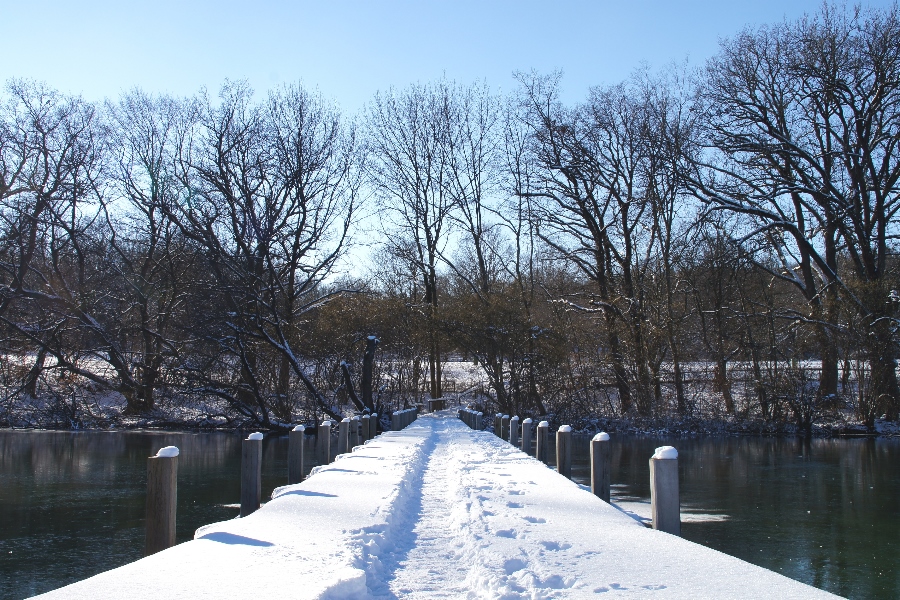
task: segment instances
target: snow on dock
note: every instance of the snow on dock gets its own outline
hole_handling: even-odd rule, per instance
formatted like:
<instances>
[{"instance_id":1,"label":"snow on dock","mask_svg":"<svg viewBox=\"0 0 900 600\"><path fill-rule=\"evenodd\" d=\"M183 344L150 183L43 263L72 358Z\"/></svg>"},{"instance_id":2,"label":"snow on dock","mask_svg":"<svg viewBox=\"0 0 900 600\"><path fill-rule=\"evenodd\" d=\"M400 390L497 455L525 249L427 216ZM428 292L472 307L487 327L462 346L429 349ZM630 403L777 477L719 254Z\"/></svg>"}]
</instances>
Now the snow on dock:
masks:
<instances>
[{"instance_id":1,"label":"snow on dock","mask_svg":"<svg viewBox=\"0 0 900 600\"><path fill-rule=\"evenodd\" d=\"M193 541L40 596L49 599L338 598L556 598L607 597L696 598L824 598L832 595L686 540L647 528L492 434L473 431L448 413L425 415L403 430L382 435L316 471L303 483L277 489L268 505L249 516L199 528Z\"/></svg>"}]
</instances>

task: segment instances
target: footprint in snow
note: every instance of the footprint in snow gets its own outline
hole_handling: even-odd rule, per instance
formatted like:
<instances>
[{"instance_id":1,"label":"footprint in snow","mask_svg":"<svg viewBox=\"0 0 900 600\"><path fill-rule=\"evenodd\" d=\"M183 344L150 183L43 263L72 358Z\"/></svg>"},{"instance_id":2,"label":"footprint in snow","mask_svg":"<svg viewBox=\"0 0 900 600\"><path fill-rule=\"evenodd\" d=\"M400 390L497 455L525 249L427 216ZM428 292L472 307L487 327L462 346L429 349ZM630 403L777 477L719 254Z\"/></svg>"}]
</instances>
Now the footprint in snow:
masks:
<instances>
[{"instance_id":1,"label":"footprint in snow","mask_svg":"<svg viewBox=\"0 0 900 600\"><path fill-rule=\"evenodd\" d=\"M517 571L524 569L528 565L525 561L516 558L504 561L504 569L507 575L510 575Z\"/></svg>"},{"instance_id":2,"label":"footprint in snow","mask_svg":"<svg viewBox=\"0 0 900 600\"><path fill-rule=\"evenodd\" d=\"M510 538L516 538L517 534L515 530L511 529L507 529L505 530L499 530L495 533L497 537Z\"/></svg>"},{"instance_id":3,"label":"footprint in snow","mask_svg":"<svg viewBox=\"0 0 900 600\"><path fill-rule=\"evenodd\" d=\"M552 575L546 579L541 582L543 587L547 587L553 589L562 589L566 588L571 587L572 584L559 575Z\"/></svg>"},{"instance_id":4,"label":"footprint in snow","mask_svg":"<svg viewBox=\"0 0 900 600\"><path fill-rule=\"evenodd\" d=\"M515 509L519 508L523 508L523 504L515 502L508 502L507 505L508 508L512 508Z\"/></svg>"},{"instance_id":5,"label":"footprint in snow","mask_svg":"<svg viewBox=\"0 0 900 600\"><path fill-rule=\"evenodd\" d=\"M553 551L558 551L565 550L571 548L571 544L566 543L562 543L550 541L542 541L541 544L546 550ZM617 583L613 585L618 585Z\"/></svg>"},{"instance_id":6,"label":"footprint in snow","mask_svg":"<svg viewBox=\"0 0 900 600\"><path fill-rule=\"evenodd\" d=\"M511 490L507 493L510 495L524 495L525 492L520 490Z\"/></svg>"},{"instance_id":7,"label":"footprint in snow","mask_svg":"<svg viewBox=\"0 0 900 600\"><path fill-rule=\"evenodd\" d=\"M530 523L546 523L546 520L543 518L535 517L531 516L527 516L523 518Z\"/></svg>"}]
</instances>

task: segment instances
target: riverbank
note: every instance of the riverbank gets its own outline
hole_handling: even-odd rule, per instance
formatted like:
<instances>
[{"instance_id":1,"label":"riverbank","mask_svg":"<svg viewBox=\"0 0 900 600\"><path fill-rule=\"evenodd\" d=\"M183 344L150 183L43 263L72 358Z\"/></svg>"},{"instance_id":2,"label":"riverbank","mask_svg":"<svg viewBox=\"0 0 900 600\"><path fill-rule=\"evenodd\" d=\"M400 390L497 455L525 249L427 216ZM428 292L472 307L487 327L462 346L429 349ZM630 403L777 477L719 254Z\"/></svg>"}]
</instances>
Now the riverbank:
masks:
<instances>
[{"instance_id":1,"label":"riverbank","mask_svg":"<svg viewBox=\"0 0 900 600\"><path fill-rule=\"evenodd\" d=\"M69 419L61 410L50 410L45 404L37 402L27 410L0 411L0 429L31 429L68 431L149 430L167 431L240 432L267 429L254 420L228 413L224 406L211 403L185 405L181 403L163 403L153 411L140 415L129 415L124 410L124 403L111 396L93 403L93 410L80 410ZM551 414L533 418L549 421L552 430L563 424L571 425L575 432L591 434L601 431L624 434L684 437L721 436L802 437L807 433L791 422L733 418L718 416L704 418L672 416L646 417L621 417L581 416L568 412L562 415ZM848 414L837 413L811 424L810 436L816 438L900 438L900 423L877 419L871 430ZM275 433L284 433L294 425L287 424L282 427L270 429ZM490 431L491 421L487 418L486 425Z\"/></svg>"}]
</instances>

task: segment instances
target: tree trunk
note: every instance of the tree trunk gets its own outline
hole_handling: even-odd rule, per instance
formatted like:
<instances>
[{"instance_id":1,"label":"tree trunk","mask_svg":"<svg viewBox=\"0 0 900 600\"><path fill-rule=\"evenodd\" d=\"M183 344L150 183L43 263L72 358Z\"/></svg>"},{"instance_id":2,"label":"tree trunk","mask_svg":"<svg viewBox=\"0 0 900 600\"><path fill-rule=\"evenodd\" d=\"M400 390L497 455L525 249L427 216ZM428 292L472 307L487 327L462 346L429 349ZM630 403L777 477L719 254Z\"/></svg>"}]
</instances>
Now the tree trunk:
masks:
<instances>
[{"instance_id":1,"label":"tree trunk","mask_svg":"<svg viewBox=\"0 0 900 600\"><path fill-rule=\"evenodd\" d=\"M34 364L27 375L23 388L24 393L32 398L36 398L37 392L37 382L44 368L47 352L45 348L41 347L38 351Z\"/></svg>"},{"instance_id":2,"label":"tree trunk","mask_svg":"<svg viewBox=\"0 0 900 600\"><path fill-rule=\"evenodd\" d=\"M374 411L373 394L373 375L375 352L379 341L377 337L373 336L368 337L363 360L362 387L362 402L370 411Z\"/></svg>"},{"instance_id":3,"label":"tree trunk","mask_svg":"<svg viewBox=\"0 0 900 600\"><path fill-rule=\"evenodd\" d=\"M873 316L870 327L870 334L866 337L869 342L867 350L869 364L871 375L871 396L873 403L872 410L866 419L866 425L873 428L875 419L881 413L885 414L888 420L895 421L898 417L898 402L900 402L900 389L896 373L896 358L891 321L885 316Z\"/></svg>"}]
</instances>

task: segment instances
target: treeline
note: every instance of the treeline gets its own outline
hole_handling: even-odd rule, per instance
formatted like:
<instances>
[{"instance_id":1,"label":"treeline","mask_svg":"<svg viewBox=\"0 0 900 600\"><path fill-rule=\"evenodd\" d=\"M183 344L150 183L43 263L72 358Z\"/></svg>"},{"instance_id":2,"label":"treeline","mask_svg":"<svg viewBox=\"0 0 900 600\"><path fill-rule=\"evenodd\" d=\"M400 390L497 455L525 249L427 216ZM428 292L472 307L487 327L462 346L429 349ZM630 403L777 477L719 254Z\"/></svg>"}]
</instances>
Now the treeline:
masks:
<instances>
[{"instance_id":1,"label":"treeline","mask_svg":"<svg viewBox=\"0 0 900 600\"><path fill-rule=\"evenodd\" d=\"M356 119L299 85L283 86L259 100L245 84L227 82L216 97L173 98L135 90L114 101L91 103L28 80L9 81L0 101L0 322L3 404L0 420L17 425L26 406L41 419L71 426L104 413L97 399L119 397L128 415L181 414L280 429L302 420L394 407L462 391L458 359L478 367L475 401L491 412L577 417L709 417L796 424L807 431L820 416L851 415L871 427L879 416L897 420L900 400L896 371L898 286L896 252L900 167L900 11L884 10L824 9L799 21L746 30L722 43L719 53L699 71L676 65L659 74L643 70L621 84L593 88L585 101L570 107L559 100L559 75L519 74L516 92L500 97L485 85L460 85L446 80L378 93ZM357 377L364 353L375 371Z\"/></svg>"}]
</instances>

